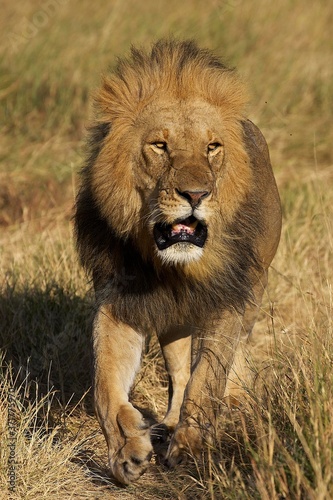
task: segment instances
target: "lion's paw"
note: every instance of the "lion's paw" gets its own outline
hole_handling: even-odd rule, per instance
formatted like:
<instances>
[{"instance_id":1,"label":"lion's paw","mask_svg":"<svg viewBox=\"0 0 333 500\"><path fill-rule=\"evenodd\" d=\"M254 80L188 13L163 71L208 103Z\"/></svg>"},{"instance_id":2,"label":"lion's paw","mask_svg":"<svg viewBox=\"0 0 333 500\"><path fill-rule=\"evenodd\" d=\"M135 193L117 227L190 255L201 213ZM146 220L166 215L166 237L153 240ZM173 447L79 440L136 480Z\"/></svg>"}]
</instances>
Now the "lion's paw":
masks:
<instances>
[{"instance_id":1,"label":"lion's paw","mask_svg":"<svg viewBox=\"0 0 333 500\"><path fill-rule=\"evenodd\" d=\"M111 472L115 479L121 483L127 485L139 479L142 474L146 471L152 456L152 446L150 442L150 439L146 437L136 437L127 439L125 445L114 455L110 459L110 466Z\"/></svg>"}]
</instances>

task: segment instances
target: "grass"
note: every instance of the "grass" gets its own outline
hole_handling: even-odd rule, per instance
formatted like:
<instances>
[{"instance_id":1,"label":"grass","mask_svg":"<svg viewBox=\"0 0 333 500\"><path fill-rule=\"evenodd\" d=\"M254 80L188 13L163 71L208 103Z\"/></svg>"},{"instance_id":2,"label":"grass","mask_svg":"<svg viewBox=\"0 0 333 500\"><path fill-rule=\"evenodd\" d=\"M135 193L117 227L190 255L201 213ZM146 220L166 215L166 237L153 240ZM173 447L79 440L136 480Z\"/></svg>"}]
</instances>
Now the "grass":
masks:
<instances>
[{"instance_id":1,"label":"grass","mask_svg":"<svg viewBox=\"0 0 333 500\"><path fill-rule=\"evenodd\" d=\"M0 383L0 498L8 498L10 428L14 430L16 489L9 497L15 499L65 498L176 499L329 499L333 497L333 386L332 341L333 195L332 112L333 79L331 30L333 9L329 2L303 0L271 2L256 0L253 4L242 0L200 2L196 0L139 3L132 0L93 3L55 0L51 2L3 2L1 19L0 70L0 319L1 358ZM155 463L135 486L118 488L106 475L106 446L92 410L90 387L89 335L93 304L90 285L78 264L72 241L71 209L77 182L76 173L82 161L82 140L89 117L89 93L99 84L100 74L133 44L149 45L153 39L171 34L196 38L200 44L216 49L231 65L236 65L252 91L251 118L261 127L268 141L285 214L281 243L270 274L269 288L247 355L256 382L248 387L249 398L241 410L225 409L220 442L216 449L211 449L205 462L170 472ZM153 341L133 390L133 400L155 418L161 418L167 403L166 377L157 344Z\"/></svg>"}]
</instances>

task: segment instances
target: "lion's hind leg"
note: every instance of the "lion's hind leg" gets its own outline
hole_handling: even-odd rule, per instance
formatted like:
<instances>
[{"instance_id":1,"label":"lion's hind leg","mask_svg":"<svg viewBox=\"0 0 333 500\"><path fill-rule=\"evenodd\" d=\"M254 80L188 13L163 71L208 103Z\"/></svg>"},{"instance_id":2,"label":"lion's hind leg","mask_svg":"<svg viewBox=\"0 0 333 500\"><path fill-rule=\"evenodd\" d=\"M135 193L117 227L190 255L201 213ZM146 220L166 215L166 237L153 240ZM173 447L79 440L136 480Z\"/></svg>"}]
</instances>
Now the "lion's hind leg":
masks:
<instances>
[{"instance_id":1,"label":"lion's hind leg","mask_svg":"<svg viewBox=\"0 0 333 500\"><path fill-rule=\"evenodd\" d=\"M134 408L128 400L128 394L140 365L143 342L142 336L127 325L115 321L105 306L99 310L94 323L94 393L96 414L107 442L110 468L113 476L121 483L128 484L138 479L146 469L152 454L152 446L150 440L150 430L139 411Z\"/></svg>"},{"instance_id":2,"label":"lion's hind leg","mask_svg":"<svg viewBox=\"0 0 333 500\"><path fill-rule=\"evenodd\" d=\"M169 378L169 397L168 410L162 422L152 428L152 440L155 445L163 443L168 439L169 434L173 432L179 421L180 409L183 402L185 389L190 377L191 364L192 332L190 328L184 327L173 327L165 334L161 335L159 339Z\"/></svg>"}]
</instances>

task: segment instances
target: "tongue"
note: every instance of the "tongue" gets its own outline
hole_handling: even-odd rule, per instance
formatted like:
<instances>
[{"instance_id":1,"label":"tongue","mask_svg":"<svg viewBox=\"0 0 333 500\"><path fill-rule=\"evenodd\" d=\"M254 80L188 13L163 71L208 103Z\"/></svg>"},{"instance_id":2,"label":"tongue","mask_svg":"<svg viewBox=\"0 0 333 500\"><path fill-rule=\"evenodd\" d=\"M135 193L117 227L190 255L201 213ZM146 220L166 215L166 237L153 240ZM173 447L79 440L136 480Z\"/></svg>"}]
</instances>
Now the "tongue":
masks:
<instances>
[{"instance_id":1,"label":"tongue","mask_svg":"<svg viewBox=\"0 0 333 500\"><path fill-rule=\"evenodd\" d=\"M195 229L199 221L195 221L186 225L185 221L184 221L179 223L175 224L172 225L171 235L173 236L182 233L180 232L185 232L192 235L195 231Z\"/></svg>"}]
</instances>

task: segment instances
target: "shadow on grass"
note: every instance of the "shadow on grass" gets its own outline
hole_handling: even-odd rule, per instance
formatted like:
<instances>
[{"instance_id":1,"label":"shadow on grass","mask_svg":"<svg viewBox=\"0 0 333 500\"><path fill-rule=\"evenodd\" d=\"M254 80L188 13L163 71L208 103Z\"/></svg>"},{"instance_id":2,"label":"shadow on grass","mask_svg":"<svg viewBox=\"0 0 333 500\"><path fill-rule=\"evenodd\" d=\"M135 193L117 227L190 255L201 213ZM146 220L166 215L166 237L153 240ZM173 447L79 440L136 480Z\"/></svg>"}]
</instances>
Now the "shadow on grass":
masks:
<instances>
[{"instance_id":1,"label":"shadow on grass","mask_svg":"<svg viewBox=\"0 0 333 500\"><path fill-rule=\"evenodd\" d=\"M90 335L93 310L93 302L91 298L83 299L70 290L66 290L55 283L48 283L42 288L37 286L23 287L7 283L3 286L0 296L0 347L5 353L5 364L10 364L16 384L32 380L36 381L41 395L50 390L57 391L57 398L61 405L66 406L69 401L73 404L77 403L88 390L91 384L91 360Z\"/></svg>"}]
</instances>

